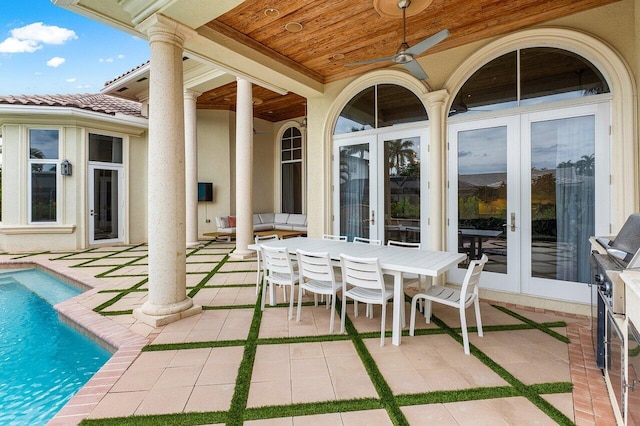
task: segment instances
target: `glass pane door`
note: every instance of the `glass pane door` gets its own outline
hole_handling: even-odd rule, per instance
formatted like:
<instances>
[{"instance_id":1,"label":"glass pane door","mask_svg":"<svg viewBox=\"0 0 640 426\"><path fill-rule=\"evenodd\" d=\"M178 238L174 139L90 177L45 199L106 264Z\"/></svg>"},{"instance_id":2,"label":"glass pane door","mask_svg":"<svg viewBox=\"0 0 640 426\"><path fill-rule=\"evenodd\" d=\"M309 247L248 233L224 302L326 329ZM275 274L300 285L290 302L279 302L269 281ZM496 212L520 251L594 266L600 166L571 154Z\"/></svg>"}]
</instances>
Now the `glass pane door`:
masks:
<instances>
[{"instance_id":1,"label":"glass pane door","mask_svg":"<svg viewBox=\"0 0 640 426\"><path fill-rule=\"evenodd\" d=\"M608 116L606 109L593 105L533 114L523 117L523 128L528 129L528 146L529 160L526 169L531 173L523 181L523 201L527 202L526 212L529 217L525 218L531 231L523 242L523 273L524 291L536 295L552 294L557 298L589 302L589 292L586 283L591 282L590 245L589 240L591 236L608 234L606 227L609 209L608 195L608 136L602 115ZM603 186L600 191L596 189L598 185Z\"/></svg>"},{"instance_id":2,"label":"glass pane door","mask_svg":"<svg viewBox=\"0 0 640 426\"><path fill-rule=\"evenodd\" d=\"M354 237L377 238L377 233L375 229L375 208L377 201L375 186L376 181L374 168L375 146L375 141L364 138L359 138L337 146L337 153L338 163L335 168L338 177L333 181L339 183L337 204L339 207L337 213L337 229L340 235L346 235L351 242Z\"/></svg>"},{"instance_id":3,"label":"glass pane door","mask_svg":"<svg viewBox=\"0 0 640 426\"><path fill-rule=\"evenodd\" d=\"M379 210L383 212L384 222L380 225L385 227L381 230L384 245L389 240L412 242L420 242L424 239L421 224L422 196L421 198L422 178L421 169L426 162L422 161L421 148L422 132L412 131L381 135L382 147L382 169L380 173L383 178L378 191L384 194L384 204ZM429 174L423 171L425 175ZM429 198L425 195L425 199Z\"/></svg>"},{"instance_id":4,"label":"glass pane door","mask_svg":"<svg viewBox=\"0 0 640 426\"><path fill-rule=\"evenodd\" d=\"M450 130L452 141L449 150L450 177L449 206L450 211L448 244L450 250L456 247L458 252L465 253L470 260L481 258L484 253L490 259L484 268L483 286L496 289L513 291L517 290L517 252L519 233L514 221L519 217L517 199L517 169L518 161L513 162L513 157L518 148L513 141L517 130L517 121L511 118L453 125ZM469 262L462 262L452 276L455 281L462 280Z\"/></svg>"},{"instance_id":5,"label":"glass pane door","mask_svg":"<svg viewBox=\"0 0 640 426\"><path fill-rule=\"evenodd\" d=\"M89 215L90 243L118 241L121 237L120 231L121 227L121 213L120 206L121 194L120 175L121 171L117 169L107 169L91 167L90 198Z\"/></svg>"}]
</instances>

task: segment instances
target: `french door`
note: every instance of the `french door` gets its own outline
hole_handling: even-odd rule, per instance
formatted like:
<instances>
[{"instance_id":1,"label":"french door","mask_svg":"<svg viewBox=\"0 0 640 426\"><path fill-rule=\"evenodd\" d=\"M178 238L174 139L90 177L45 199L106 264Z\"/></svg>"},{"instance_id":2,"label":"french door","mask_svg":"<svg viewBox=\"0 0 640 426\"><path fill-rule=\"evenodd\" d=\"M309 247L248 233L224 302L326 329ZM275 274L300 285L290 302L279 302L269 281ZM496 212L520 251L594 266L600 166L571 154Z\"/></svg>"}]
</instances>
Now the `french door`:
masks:
<instances>
[{"instance_id":1,"label":"french door","mask_svg":"<svg viewBox=\"0 0 640 426\"><path fill-rule=\"evenodd\" d=\"M590 282L590 235L607 234L610 219L609 186L609 103L602 103L450 125L449 170L448 245L468 254L471 259L486 254L489 258L480 285L489 289L528 294L548 298L588 303L590 299L589 287L584 284ZM462 280L465 264L449 276L453 282Z\"/></svg>"},{"instance_id":2,"label":"french door","mask_svg":"<svg viewBox=\"0 0 640 426\"><path fill-rule=\"evenodd\" d=\"M113 243L122 241L124 233L123 208L123 166L103 165L89 165L89 244L104 243Z\"/></svg>"},{"instance_id":3,"label":"french door","mask_svg":"<svg viewBox=\"0 0 640 426\"><path fill-rule=\"evenodd\" d=\"M350 136L334 141L333 193L334 215L333 233L347 235L350 241L355 237L361 237L381 240L385 243L389 240L419 242L428 240L428 226L421 218L428 209L428 196L426 191L428 178L428 151L427 146L428 128L387 131L361 136Z\"/></svg>"}]
</instances>

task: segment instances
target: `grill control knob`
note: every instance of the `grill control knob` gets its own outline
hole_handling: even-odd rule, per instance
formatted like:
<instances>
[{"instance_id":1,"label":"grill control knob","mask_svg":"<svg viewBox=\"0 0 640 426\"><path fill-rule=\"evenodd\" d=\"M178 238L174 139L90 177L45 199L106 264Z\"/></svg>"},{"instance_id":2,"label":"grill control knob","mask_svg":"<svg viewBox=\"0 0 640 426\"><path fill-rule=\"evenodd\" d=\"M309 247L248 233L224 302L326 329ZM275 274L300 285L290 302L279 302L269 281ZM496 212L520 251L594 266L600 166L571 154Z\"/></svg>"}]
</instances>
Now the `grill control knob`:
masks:
<instances>
[{"instance_id":1,"label":"grill control knob","mask_svg":"<svg viewBox=\"0 0 640 426\"><path fill-rule=\"evenodd\" d=\"M594 277L594 279L595 283L599 285L603 284L605 280L603 274L600 273L596 273Z\"/></svg>"}]
</instances>

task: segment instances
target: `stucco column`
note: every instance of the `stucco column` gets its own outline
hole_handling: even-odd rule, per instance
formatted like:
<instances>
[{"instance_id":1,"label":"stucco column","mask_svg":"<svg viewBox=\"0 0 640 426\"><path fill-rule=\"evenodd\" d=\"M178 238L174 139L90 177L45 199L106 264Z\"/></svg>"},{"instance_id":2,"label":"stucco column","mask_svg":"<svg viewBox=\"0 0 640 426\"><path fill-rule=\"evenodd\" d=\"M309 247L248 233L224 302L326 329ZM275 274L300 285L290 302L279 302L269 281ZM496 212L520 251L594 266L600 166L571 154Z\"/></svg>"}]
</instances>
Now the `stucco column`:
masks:
<instances>
[{"instance_id":1,"label":"stucco column","mask_svg":"<svg viewBox=\"0 0 640 426\"><path fill-rule=\"evenodd\" d=\"M449 96L447 90L439 90L425 95L427 104L429 108L430 136L430 148L429 152L430 156L429 170L430 192L429 202L430 204L430 227L431 235L429 248L433 250L443 250L445 246L446 236L446 229L445 225L446 217L445 188L446 176L446 147L445 114L444 108Z\"/></svg>"},{"instance_id":2,"label":"stucco column","mask_svg":"<svg viewBox=\"0 0 640 426\"><path fill-rule=\"evenodd\" d=\"M186 240L185 217L185 141L182 58L184 41L189 29L160 15L153 15L138 27L149 36L150 48L150 91L148 159L148 250L149 289L147 301L139 308L134 310L134 316L140 320L155 327L195 314L201 311L186 294Z\"/></svg>"},{"instance_id":3,"label":"stucco column","mask_svg":"<svg viewBox=\"0 0 640 426\"><path fill-rule=\"evenodd\" d=\"M248 245L252 243L253 237L253 212L252 195L253 189L252 185L253 165L253 112L252 85L249 81L239 77L237 81L236 135L236 249L232 255L237 258L244 258L254 256L255 252L248 249Z\"/></svg>"},{"instance_id":4,"label":"stucco column","mask_svg":"<svg viewBox=\"0 0 640 426\"><path fill-rule=\"evenodd\" d=\"M185 152L186 216L186 247L189 248L201 245L198 241L198 169L197 146L197 112L196 103L197 97L202 93L187 89L184 92L184 109L185 131Z\"/></svg>"}]
</instances>

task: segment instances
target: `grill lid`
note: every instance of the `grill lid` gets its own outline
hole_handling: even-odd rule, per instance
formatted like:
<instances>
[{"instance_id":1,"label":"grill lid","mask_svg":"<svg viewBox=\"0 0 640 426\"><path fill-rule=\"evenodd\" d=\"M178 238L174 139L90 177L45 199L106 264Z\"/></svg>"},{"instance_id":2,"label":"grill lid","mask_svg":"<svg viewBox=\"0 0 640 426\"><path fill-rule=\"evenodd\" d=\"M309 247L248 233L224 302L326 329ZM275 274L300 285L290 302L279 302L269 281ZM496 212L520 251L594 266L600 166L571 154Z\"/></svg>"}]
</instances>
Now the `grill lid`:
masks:
<instances>
[{"instance_id":1,"label":"grill lid","mask_svg":"<svg viewBox=\"0 0 640 426\"><path fill-rule=\"evenodd\" d=\"M609 253L624 260L625 262L629 262L640 248L640 214L636 213L629 216L627 220L614 240L610 244Z\"/></svg>"}]
</instances>

